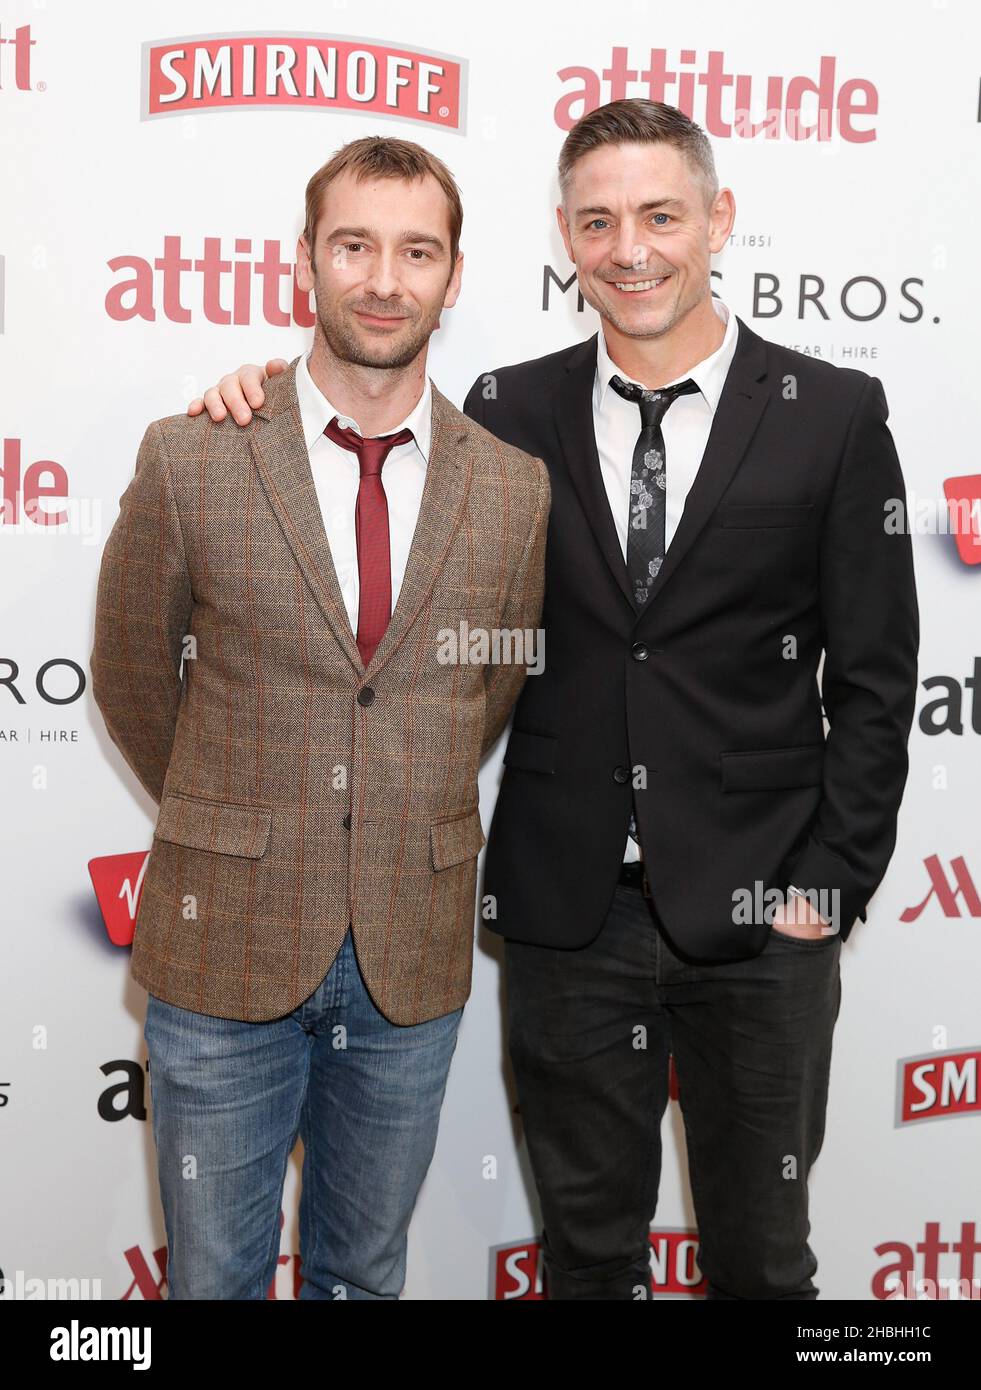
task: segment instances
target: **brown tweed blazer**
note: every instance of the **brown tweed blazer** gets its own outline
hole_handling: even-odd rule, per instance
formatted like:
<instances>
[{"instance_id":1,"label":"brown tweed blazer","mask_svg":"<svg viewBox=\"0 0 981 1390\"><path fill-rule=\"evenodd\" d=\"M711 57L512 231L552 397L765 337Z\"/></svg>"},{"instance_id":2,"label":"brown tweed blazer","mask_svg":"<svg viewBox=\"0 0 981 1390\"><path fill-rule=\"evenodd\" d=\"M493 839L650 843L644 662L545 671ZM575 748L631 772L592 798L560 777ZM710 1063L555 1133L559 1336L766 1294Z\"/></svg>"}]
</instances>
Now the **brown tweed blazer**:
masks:
<instances>
[{"instance_id":1,"label":"brown tweed blazer","mask_svg":"<svg viewBox=\"0 0 981 1390\"><path fill-rule=\"evenodd\" d=\"M137 917L131 965L134 978L164 1001L199 1012L251 1022L288 1014L320 984L351 925L359 965L376 1006L397 1025L428 1021L464 1005L470 991L477 856L483 844L476 775L482 754L501 732L527 671L524 664L440 661L438 633L445 628L536 629L540 619L549 487L544 463L492 436L432 388L432 441L424 493L404 580L390 625L367 670L362 663L338 585L303 436L295 383L296 358L288 371L266 384L266 401L248 428L180 414L149 425L101 562L92 659L93 694L113 740L160 809Z\"/></svg>"}]
</instances>

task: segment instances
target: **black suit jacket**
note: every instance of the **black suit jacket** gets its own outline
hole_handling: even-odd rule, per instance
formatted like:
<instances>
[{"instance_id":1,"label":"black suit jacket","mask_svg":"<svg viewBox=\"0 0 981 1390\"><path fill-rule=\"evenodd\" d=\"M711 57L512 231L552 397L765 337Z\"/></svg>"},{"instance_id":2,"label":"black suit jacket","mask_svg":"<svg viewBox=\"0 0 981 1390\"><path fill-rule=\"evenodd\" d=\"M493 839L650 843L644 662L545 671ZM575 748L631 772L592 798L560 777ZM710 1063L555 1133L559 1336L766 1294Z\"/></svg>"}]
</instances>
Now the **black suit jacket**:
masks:
<instances>
[{"instance_id":1,"label":"black suit jacket","mask_svg":"<svg viewBox=\"0 0 981 1390\"><path fill-rule=\"evenodd\" d=\"M910 536L885 530L885 504L906 494L881 382L861 371L834 367L762 339L740 320L737 345L698 472L645 609L636 613L599 465L591 414L597 337L550 355L480 376L467 395L464 411L494 434L547 462L552 494L546 561L544 673L529 676L517 704L487 851L484 893L494 896L497 916L484 924L511 939L561 947L585 945L598 933L613 898L634 797L654 905L675 945L699 961L745 958L762 951L769 929L761 911L768 889L826 890L844 940L883 877L895 844L897 815L908 771L907 744L915 703L918 619ZM816 672L824 649L822 692L830 730L826 738Z\"/></svg>"}]
</instances>

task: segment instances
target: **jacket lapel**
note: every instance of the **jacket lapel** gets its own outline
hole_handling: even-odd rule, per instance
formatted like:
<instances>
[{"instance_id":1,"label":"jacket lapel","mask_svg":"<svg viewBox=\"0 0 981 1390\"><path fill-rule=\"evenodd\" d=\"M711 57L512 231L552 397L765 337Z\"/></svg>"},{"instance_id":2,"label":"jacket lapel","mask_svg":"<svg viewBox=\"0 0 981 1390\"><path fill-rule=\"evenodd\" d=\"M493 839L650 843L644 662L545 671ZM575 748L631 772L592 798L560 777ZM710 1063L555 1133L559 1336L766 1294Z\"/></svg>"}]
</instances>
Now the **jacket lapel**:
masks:
<instances>
[{"instance_id":1,"label":"jacket lapel","mask_svg":"<svg viewBox=\"0 0 981 1390\"><path fill-rule=\"evenodd\" d=\"M652 611L653 601L674 573L714 510L743 457L769 399L769 389L761 384L766 374L766 349L764 341L737 318L739 328L736 347L714 417L702 459L691 488L688 493L679 523L668 547L661 567L638 619L639 623Z\"/></svg>"},{"instance_id":2,"label":"jacket lapel","mask_svg":"<svg viewBox=\"0 0 981 1390\"><path fill-rule=\"evenodd\" d=\"M324 525L303 432L295 381L297 357L286 372L265 385L266 401L254 414L250 443L262 484L296 561L323 614L355 670L363 673L364 667L348 619Z\"/></svg>"},{"instance_id":3,"label":"jacket lapel","mask_svg":"<svg viewBox=\"0 0 981 1390\"><path fill-rule=\"evenodd\" d=\"M436 387L432 385L432 433L423 495L403 580L390 622L365 674L369 681L398 648L427 599L444 564L449 548L462 520L472 468L472 451L463 447L467 437L466 419Z\"/></svg>"},{"instance_id":4,"label":"jacket lapel","mask_svg":"<svg viewBox=\"0 0 981 1390\"><path fill-rule=\"evenodd\" d=\"M766 343L737 318L739 329L736 347L696 477L686 499L682 515L643 610L637 614L638 623L653 610L652 601L676 570L710 516L746 451L769 397L769 389L760 384L766 374ZM567 465L600 550L631 609L635 611L626 567L601 472L593 421L592 404L598 339L596 334L571 352L554 395L555 423Z\"/></svg>"},{"instance_id":5,"label":"jacket lapel","mask_svg":"<svg viewBox=\"0 0 981 1390\"><path fill-rule=\"evenodd\" d=\"M597 333L570 353L554 395L555 424L564 457L584 511L600 550L632 611L634 607L628 575L602 475L595 435L592 406L597 354Z\"/></svg>"},{"instance_id":6,"label":"jacket lapel","mask_svg":"<svg viewBox=\"0 0 981 1390\"><path fill-rule=\"evenodd\" d=\"M461 519L472 467L471 454L460 447L466 436L466 421L436 387L432 387L432 433L425 485L403 582L391 620L366 672L347 615L323 521L304 436L295 385L296 358L286 372L266 384L266 400L255 416L251 432L251 447L262 484L297 563L318 605L360 680L373 676L401 643L432 588Z\"/></svg>"}]
</instances>

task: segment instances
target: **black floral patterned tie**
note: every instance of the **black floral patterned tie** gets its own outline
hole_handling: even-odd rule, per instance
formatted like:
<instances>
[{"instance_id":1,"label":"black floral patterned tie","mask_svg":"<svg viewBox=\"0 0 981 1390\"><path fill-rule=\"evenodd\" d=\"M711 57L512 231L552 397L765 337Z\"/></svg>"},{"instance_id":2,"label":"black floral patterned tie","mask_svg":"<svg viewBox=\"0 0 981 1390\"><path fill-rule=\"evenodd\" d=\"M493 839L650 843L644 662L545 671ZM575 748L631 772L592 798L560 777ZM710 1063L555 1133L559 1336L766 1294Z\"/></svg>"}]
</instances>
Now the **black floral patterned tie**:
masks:
<instances>
[{"instance_id":1,"label":"black floral patterned tie","mask_svg":"<svg viewBox=\"0 0 981 1390\"><path fill-rule=\"evenodd\" d=\"M666 458L661 422L668 408L678 396L699 391L697 384L690 378L672 386L651 391L614 375L609 382L619 395L638 404L641 415L641 430L633 452L627 537L627 567L636 608L642 609L662 564L665 552ZM635 808L632 809L628 829L629 836L639 845Z\"/></svg>"},{"instance_id":2,"label":"black floral patterned tie","mask_svg":"<svg viewBox=\"0 0 981 1390\"><path fill-rule=\"evenodd\" d=\"M661 422L667 410L678 396L696 392L700 389L691 378L671 386L652 390L627 382L614 374L609 383L619 395L638 404L641 416L641 429L633 452L627 537L627 567L635 604L639 610L643 608L664 559L665 547L666 458Z\"/></svg>"}]
</instances>

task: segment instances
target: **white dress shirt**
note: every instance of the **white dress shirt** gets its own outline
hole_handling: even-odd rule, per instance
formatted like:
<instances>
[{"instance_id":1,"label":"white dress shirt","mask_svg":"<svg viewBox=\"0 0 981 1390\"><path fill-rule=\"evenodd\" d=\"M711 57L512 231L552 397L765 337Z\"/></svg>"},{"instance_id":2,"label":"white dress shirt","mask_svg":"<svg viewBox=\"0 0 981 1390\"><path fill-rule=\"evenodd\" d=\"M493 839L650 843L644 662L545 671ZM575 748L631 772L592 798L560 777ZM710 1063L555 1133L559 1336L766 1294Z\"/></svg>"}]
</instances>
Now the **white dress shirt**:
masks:
<instances>
[{"instance_id":1,"label":"white dress shirt","mask_svg":"<svg viewBox=\"0 0 981 1390\"><path fill-rule=\"evenodd\" d=\"M698 392L678 397L664 415L661 426L664 441L666 466L665 545L667 551L679 523L689 491L697 474L736 345L738 325L735 317L719 299L712 298L713 309L727 325L720 348L671 382L657 382L658 386L673 385L690 377L699 388ZM642 423L637 403L621 397L609 384L612 375L619 375L624 381L646 386L620 370L610 358L601 324L597 342L597 361L593 395L593 423L602 476L623 555L626 562L632 458ZM630 861L640 858L637 844L628 836L623 859Z\"/></svg>"},{"instance_id":2,"label":"white dress shirt","mask_svg":"<svg viewBox=\"0 0 981 1390\"><path fill-rule=\"evenodd\" d=\"M363 434L358 422L334 408L310 376L307 353L298 362L295 380L304 437L330 550L353 634L357 633L360 588L355 525L355 512L360 480L360 469L357 454L342 447L323 433L325 428L336 415L340 426ZM389 512L392 608L393 613L402 584L425 485L431 437L432 383L427 375L420 399L401 423L383 432L389 434L408 427L415 439L394 447L387 456L381 473Z\"/></svg>"}]
</instances>

